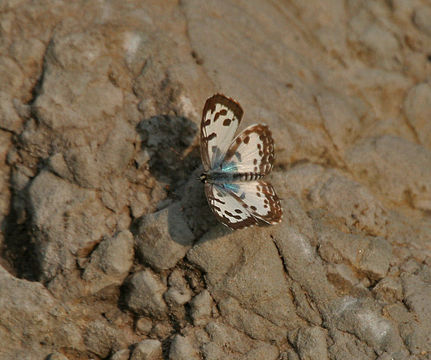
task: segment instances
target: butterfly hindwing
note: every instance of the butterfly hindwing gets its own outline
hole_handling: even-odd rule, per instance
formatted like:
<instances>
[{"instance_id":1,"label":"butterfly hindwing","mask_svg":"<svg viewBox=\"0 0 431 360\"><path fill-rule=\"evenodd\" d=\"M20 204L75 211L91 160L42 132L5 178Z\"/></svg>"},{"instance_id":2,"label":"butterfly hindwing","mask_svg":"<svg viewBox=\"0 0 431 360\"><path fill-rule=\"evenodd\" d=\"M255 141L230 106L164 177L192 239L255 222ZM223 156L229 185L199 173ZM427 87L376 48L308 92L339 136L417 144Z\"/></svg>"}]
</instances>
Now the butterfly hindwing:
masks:
<instances>
[{"instance_id":1,"label":"butterfly hindwing","mask_svg":"<svg viewBox=\"0 0 431 360\"><path fill-rule=\"evenodd\" d=\"M238 229L253 225L265 225L274 224L280 222L282 217L282 210L279 199L276 194L272 186L264 181L261 180L257 181L243 182L224 184L213 184L207 183L205 186L206 195L211 208L219 220L224 224L232 229Z\"/></svg>"},{"instance_id":2,"label":"butterfly hindwing","mask_svg":"<svg viewBox=\"0 0 431 360\"><path fill-rule=\"evenodd\" d=\"M266 225L280 223L282 216L282 210L279 198L278 198L272 185L262 180L252 181L238 183L238 191L233 191L233 196L237 197L238 201L243 205L256 220L256 224L261 225Z\"/></svg>"},{"instance_id":3,"label":"butterfly hindwing","mask_svg":"<svg viewBox=\"0 0 431 360\"><path fill-rule=\"evenodd\" d=\"M267 174L271 171L274 160L274 144L272 135L267 125L260 124L256 124L250 126L240 133L234 140L229 148L223 161L222 168L234 168L236 172L243 173L249 173L249 172L261 174L262 176Z\"/></svg>"},{"instance_id":4,"label":"butterfly hindwing","mask_svg":"<svg viewBox=\"0 0 431 360\"><path fill-rule=\"evenodd\" d=\"M215 215L217 219L225 225L232 229L238 229L256 224L254 217L247 211L243 207L240 203L223 185L219 184L205 183L205 191L207 199L211 209Z\"/></svg>"},{"instance_id":5,"label":"butterfly hindwing","mask_svg":"<svg viewBox=\"0 0 431 360\"><path fill-rule=\"evenodd\" d=\"M201 156L205 171L216 169L220 167L241 120L243 113L241 106L235 101L220 94L216 94L207 100L204 107L201 123L201 132L200 136Z\"/></svg>"}]
</instances>

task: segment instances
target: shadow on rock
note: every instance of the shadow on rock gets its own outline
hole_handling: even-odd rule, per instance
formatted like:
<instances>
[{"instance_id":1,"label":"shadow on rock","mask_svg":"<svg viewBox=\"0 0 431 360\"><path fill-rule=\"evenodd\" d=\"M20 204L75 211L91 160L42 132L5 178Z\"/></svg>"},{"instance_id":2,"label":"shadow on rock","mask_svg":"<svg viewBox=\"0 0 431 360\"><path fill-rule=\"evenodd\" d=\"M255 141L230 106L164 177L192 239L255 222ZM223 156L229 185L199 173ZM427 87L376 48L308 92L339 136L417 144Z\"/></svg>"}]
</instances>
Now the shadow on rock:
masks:
<instances>
[{"instance_id":1,"label":"shadow on rock","mask_svg":"<svg viewBox=\"0 0 431 360\"><path fill-rule=\"evenodd\" d=\"M28 196L27 189L23 189L18 195L14 194L10 212L1 226L4 231L4 243L1 252L1 257L7 261L6 269L14 275L18 277L31 281L38 281L41 271L35 244L30 234L28 226L28 221L25 221L25 216L21 215L25 213L25 201L22 199Z\"/></svg>"},{"instance_id":2,"label":"shadow on rock","mask_svg":"<svg viewBox=\"0 0 431 360\"><path fill-rule=\"evenodd\" d=\"M217 221L209 208L205 197L203 184L198 179L202 171L201 161L196 139L197 128L195 124L186 118L182 117L162 115L150 118L139 123L137 130L141 136L142 144L141 162L146 165L159 182L165 183L168 189L168 199L163 200L158 206L159 210L154 213L146 215L138 219L132 227L137 247L137 252L142 262L146 263L156 270L162 270L174 267L179 260L183 258L196 239L216 225Z\"/></svg>"},{"instance_id":3,"label":"shadow on rock","mask_svg":"<svg viewBox=\"0 0 431 360\"><path fill-rule=\"evenodd\" d=\"M141 137L142 143L142 152L140 155L140 162L144 163L148 166L151 173L159 181L168 185L173 192L190 176L191 172L200 165L200 157L198 149L193 144L197 131L196 125L191 121L184 117L163 115L158 115L142 121L137 125L137 130Z\"/></svg>"}]
</instances>

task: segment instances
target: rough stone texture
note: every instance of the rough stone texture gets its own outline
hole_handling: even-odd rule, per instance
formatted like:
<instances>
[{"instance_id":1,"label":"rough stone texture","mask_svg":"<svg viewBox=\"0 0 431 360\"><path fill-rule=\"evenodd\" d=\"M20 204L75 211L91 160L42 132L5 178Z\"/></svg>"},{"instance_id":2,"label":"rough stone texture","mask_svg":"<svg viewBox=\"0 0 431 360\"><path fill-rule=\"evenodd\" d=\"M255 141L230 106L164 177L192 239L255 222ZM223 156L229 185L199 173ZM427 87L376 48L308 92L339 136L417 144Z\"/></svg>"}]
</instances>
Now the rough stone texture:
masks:
<instances>
[{"instance_id":1,"label":"rough stone texture","mask_svg":"<svg viewBox=\"0 0 431 360\"><path fill-rule=\"evenodd\" d=\"M402 281L404 292L404 300L409 309L410 309L417 315L420 320L419 324L414 327L409 324L403 324L401 330L401 335L407 344L409 351L414 354L418 355L424 352L431 352L431 336L428 330L428 325L431 321L430 314L428 310L428 301L431 294L430 268L417 264L417 270L413 273L407 272L403 274Z\"/></svg>"},{"instance_id":2,"label":"rough stone texture","mask_svg":"<svg viewBox=\"0 0 431 360\"><path fill-rule=\"evenodd\" d=\"M94 359L142 357L151 344L156 344L156 358L249 359L425 360L431 358L431 121L431 27L431 6L428 0L359 1L212 1L98 1L6 0L0 2L0 322L0 359ZM217 222L207 204L201 183L197 179L202 171L198 142L201 111L206 98L219 91L240 101L245 113L241 128L260 121L270 125L276 145L276 163L270 179L283 202L284 218L280 225L231 232Z\"/></svg>"},{"instance_id":3,"label":"rough stone texture","mask_svg":"<svg viewBox=\"0 0 431 360\"><path fill-rule=\"evenodd\" d=\"M376 279L381 279L387 274L392 256L392 252L391 245L384 239L377 237L369 237L346 234L331 228L319 227L317 236L319 243L319 254L325 261L336 264L345 263L359 273L365 273L369 278Z\"/></svg>"},{"instance_id":4,"label":"rough stone texture","mask_svg":"<svg viewBox=\"0 0 431 360\"><path fill-rule=\"evenodd\" d=\"M274 360L278 358L279 352L276 346L258 340L254 340L247 336L242 332L218 322L209 322L205 329L209 336L209 338L203 340L202 352L205 359L223 359L227 358L234 359L258 359L264 357L265 359Z\"/></svg>"},{"instance_id":5,"label":"rough stone texture","mask_svg":"<svg viewBox=\"0 0 431 360\"><path fill-rule=\"evenodd\" d=\"M431 149L431 124L429 120L431 117L431 86L427 83L423 83L417 85L409 90L404 101L404 110L409 122L415 131L416 134L421 143L429 149ZM431 16L431 9L428 11Z\"/></svg>"},{"instance_id":6,"label":"rough stone texture","mask_svg":"<svg viewBox=\"0 0 431 360\"><path fill-rule=\"evenodd\" d=\"M133 350L131 355L130 360L157 360L162 359L162 345L159 340L155 340L147 339L149 340L144 340L137 344Z\"/></svg>"},{"instance_id":7,"label":"rough stone texture","mask_svg":"<svg viewBox=\"0 0 431 360\"><path fill-rule=\"evenodd\" d=\"M163 293L167 290L166 285L162 283L158 277L150 270L143 270L145 271L138 272L133 275L128 284L129 289L127 294L127 298L126 302L129 308L138 314L145 315L162 319L167 316L167 307L165 302L163 299Z\"/></svg>"},{"instance_id":8,"label":"rough stone texture","mask_svg":"<svg viewBox=\"0 0 431 360\"><path fill-rule=\"evenodd\" d=\"M398 137L386 135L380 137L368 138L361 142L357 145L352 147L346 159L351 169L359 178L368 183L376 192L397 203L407 202L410 206L422 210L431 210L431 151L419 145ZM406 174L411 174L411 176L406 176Z\"/></svg>"},{"instance_id":9,"label":"rough stone texture","mask_svg":"<svg viewBox=\"0 0 431 360\"><path fill-rule=\"evenodd\" d=\"M354 334L362 339L371 347L380 353L385 351L397 358L403 358L408 353L403 347L399 337L398 331L389 320L381 316L378 306L368 302L366 299L360 300L348 296L333 304L334 306L332 313L338 329Z\"/></svg>"},{"instance_id":10,"label":"rough stone texture","mask_svg":"<svg viewBox=\"0 0 431 360\"><path fill-rule=\"evenodd\" d=\"M297 348L301 359L308 359L312 360L315 359L319 359L323 360L328 359L327 347L326 340L326 335L323 329L317 327L301 328L298 332L296 343Z\"/></svg>"},{"instance_id":11,"label":"rough stone texture","mask_svg":"<svg viewBox=\"0 0 431 360\"><path fill-rule=\"evenodd\" d=\"M106 210L97 199L94 191L82 189L63 180L49 172L43 171L32 181L29 190L29 207L32 229L36 243L42 278L51 281L58 273L73 269L76 256L95 245L103 234L109 231L103 221L106 214Z\"/></svg>"},{"instance_id":12,"label":"rough stone texture","mask_svg":"<svg viewBox=\"0 0 431 360\"><path fill-rule=\"evenodd\" d=\"M1 130L1 124L0 126L0 220L1 238L0 243L4 242L3 241L3 233L5 229L5 218L9 210L9 208L11 193L9 187L10 176L8 167L6 164L8 151L11 146L11 134Z\"/></svg>"},{"instance_id":13,"label":"rough stone texture","mask_svg":"<svg viewBox=\"0 0 431 360\"><path fill-rule=\"evenodd\" d=\"M113 237L103 240L92 254L90 260L83 274L83 279L89 282L92 294L110 285L120 285L128 274L133 262L133 236L129 231L125 230L117 234Z\"/></svg>"},{"instance_id":14,"label":"rough stone texture","mask_svg":"<svg viewBox=\"0 0 431 360\"><path fill-rule=\"evenodd\" d=\"M191 298L191 292L181 272L175 269L170 275L168 281L169 288L167 292L166 292L164 296L166 301L174 305L183 305L188 302Z\"/></svg>"},{"instance_id":15,"label":"rough stone texture","mask_svg":"<svg viewBox=\"0 0 431 360\"><path fill-rule=\"evenodd\" d=\"M276 346L274 346L269 344L263 343L257 347L247 352L242 358L242 359L247 360L258 360L260 359L275 360L279 359L279 352Z\"/></svg>"},{"instance_id":16,"label":"rough stone texture","mask_svg":"<svg viewBox=\"0 0 431 360\"><path fill-rule=\"evenodd\" d=\"M0 286L1 290L0 307L0 342L2 346L0 350L0 358L5 359L29 358L28 354L35 354L30 357L45 358L52 352L46 347L42 345L48 341L54 341L59 347L70 346L83 351L81 334L77 325L72 322L65 326L67 315L67 309L60 304L41 284L15 278L0 266Z\"/></svg>"},{"instance_id":17,"label":"rough stone texture","mask_svg":"<svg viewBox=\"0 0 431 360\"><path fill-rule=\"evenodd\" d=\"M130 352L131 351L127 349L123 349L118 351L110 357L110 360L129 360Z\"/></svg>"},{"instance_id":18,"label":"rough stone texture","mask_svg":"<svg viewBox=\"0 0 431 360\"><path fill-rule=\"evenodd\" d=\"M89 323L85 331L84 338L84 342L86 346L91 352L96 354L100 357L104 358L108 356L115 342L116 332L113 326L105 321L104 319L98 319Z\"/></svg>"},{"instance_id":19,"label":"rough stone texture","mask_svg":"<svg viewBox=\"0 0 431 360\"><path fill-rule=\"evenodd\" d=\"M199 360L200 358L196 350L191 343L190 339L186 337L180 335L176 335L172 342L170 347L169 358L171 360Z\"/></svg>"},{"instance_id":20,"label":"rough stone texture","mask_svg":"<svg viewBox=\"0 0 431 360\"><path fill-rule=\"evenodd\" d=\"M190 303L191 307L191 314L193 321L194 325L205 325L209 321L212 311L212 301L210 293L206 290L204 290L194 297Z\"/></svg>"},{"instance_id":21,"label":"rough stone texture","mask_svg":"<svg viewBox=\"0 0 431 360\"><path fill-rule=\"evenodd\" d=\"M60 353L56 352L51 354L47 357L47 359L45 360L68 360L66 356ZM116 359L119 360L123 360L121 359Z\"/></svg>"},{"instance_id":22,"label":"rough stone texture","mask_svg":"<svg viewBox=\"0 0 431 360\"><path fill-rule=\"evenodd\" d=\"M151 319L147 318L141 318L136 321L136 326L135 326L137 331L145 335L147 335L151 330L153 326Z\"/></svg>"},{"instance_id":23,"label":"rough stone texture","mask_svg":"<svg viewBox=\"0 0 431 360\"><path fill-rule=\"evenodd\" d=\"M143 261L157 270L162 270L174 267L179 260L183 258L189 248L191 247L194 237L187 224L182 213L180 203L176 203L168 207L153 214L149 214L141 219L135 239L139 256L141 257Z\"/></svg>"}]
</instances>

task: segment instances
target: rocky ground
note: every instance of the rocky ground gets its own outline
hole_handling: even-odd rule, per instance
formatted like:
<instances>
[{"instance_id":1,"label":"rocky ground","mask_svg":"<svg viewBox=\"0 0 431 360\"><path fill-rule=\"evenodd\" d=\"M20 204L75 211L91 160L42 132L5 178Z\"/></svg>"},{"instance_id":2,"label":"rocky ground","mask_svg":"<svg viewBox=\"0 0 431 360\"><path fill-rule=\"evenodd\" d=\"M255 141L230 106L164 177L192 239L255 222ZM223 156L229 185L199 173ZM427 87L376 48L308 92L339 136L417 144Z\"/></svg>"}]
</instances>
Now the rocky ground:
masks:
<instances>
[{"instance_id":1,"label":"rocky ground","mask_svg":"<svg viewBox=\"0 0 431 360\"><path fill-rule=\"evenodd\" d=\"M427 0L350 1L333 0L245 1L103 1L4 0L0 2L0 359L110 359L114 360L309 359L431 359L431 3ZM280 225L232 232L217 223L206 202L202 184L196 180L201 171L197 134L204 100L219 91L238 100L246 111L242 126L265 121L274 133L277 160L270 179L282 199L284 219Z\"/></svg>"}]
</instances>

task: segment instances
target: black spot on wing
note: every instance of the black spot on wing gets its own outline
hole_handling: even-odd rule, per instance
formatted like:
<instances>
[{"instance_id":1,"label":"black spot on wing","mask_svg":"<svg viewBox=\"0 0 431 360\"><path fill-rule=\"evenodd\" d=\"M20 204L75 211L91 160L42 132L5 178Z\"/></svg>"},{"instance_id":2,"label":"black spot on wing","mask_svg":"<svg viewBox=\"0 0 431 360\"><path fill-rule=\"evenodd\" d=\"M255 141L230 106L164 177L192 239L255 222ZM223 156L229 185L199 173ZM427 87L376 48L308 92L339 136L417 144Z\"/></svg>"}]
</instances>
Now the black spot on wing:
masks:
<instances>
[{"instance_id":1,"label":"black spot on wing","mask_svg":"<svg viewBox=\"0 0 431 360\"><path fill-rule=\"evenodd\" d=\"M241 216L233 214L230 212L226 210L224 211L226 215L232 218L239 220L243 219L242 218Z\"/></svg>"},{"instance_id":2,"label":"black spot on wing","mask_svg":"<svg viewBox=\"0 0 431 360\"><path fill-rule=\"evenodd\" d=\"M225 109L224 109L220 111L215 114L214 118L214 122L216 122L220 116L225 116L227 114L227 110Z\"/></svg>"},{"instance_id":3,"label":"black spot on wing","mask_svg":"<svg viewBox=\"0 0 431 360\"><path fill-rule=\"evenodd\" d=\"M216 137L217 137L217 134L214 132L212 133L211 134L207 136L206 140L209 141L210 141Z\"/></svg>"}]
</instances>

